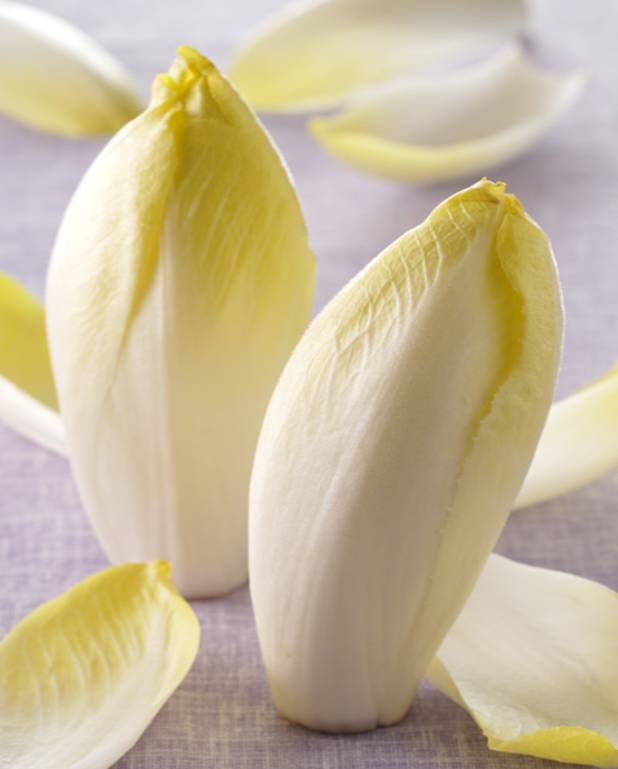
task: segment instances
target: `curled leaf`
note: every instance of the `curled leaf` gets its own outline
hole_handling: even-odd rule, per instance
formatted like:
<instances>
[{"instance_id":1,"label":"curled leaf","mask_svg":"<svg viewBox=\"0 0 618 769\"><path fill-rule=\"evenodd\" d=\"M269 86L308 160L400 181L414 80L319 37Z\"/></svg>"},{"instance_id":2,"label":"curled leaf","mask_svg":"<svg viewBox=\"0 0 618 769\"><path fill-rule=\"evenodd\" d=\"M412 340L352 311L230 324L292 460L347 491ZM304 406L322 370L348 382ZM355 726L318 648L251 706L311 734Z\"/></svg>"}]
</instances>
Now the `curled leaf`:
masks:
<instances>
[{"instance_id":1,"label":"curled leaf","mask_svg":"<svg viewBox=\"0 0 618 769\"><path fill-rule=\"evenodd\" d=\"M298 2L266 21L237 52L231 67L231 78L246 99L258 109L277 111L307 110L337 104L352 92L406 71L428 66L503 41L522 30L526 16L526 3L522 0L464 0L434 0L430 3L418 0L314 0L310 2Z\"/></svg>"},{"instance_id":2,"label":"curled leaf","mask_svg":"<svg viewBox=\"0 0 618 769\"><path fill-rule=\"evenodd\" d=\"M358 731L399 721L410 706L416 686L478 577L504 523L527 470L550 405L561 348L561 303L554 262L546 236L526 215L520 203L499 184L484 181L447 199L418 227L400 237L352 280L315 320L294 351L272 396L259 440L250 491L250 584L261 647L277 709L289 719L323 731Z\"/></svg>"},{"instance_id":3,"label":"curled leaf","mask_svg":"<svg viewBox=\"0 0 618 769\"><path fill-rule=\"evenodd\" d=\"M66 455L66 442L64 430L60 416L57 411L51 409L23 391L8 380L0 376L0 420L17 432L46 448L62 455Z\"/></svg>"},{"instance_id":4,"label":"curled leaf","mask_svg":"<svg viewBox=\"0 0 618 769\"><path fill-rule=\"evenodd\" d=\"M63 453L64 441L63 429L58 412L56 393L51 368L45 328L45 317L43 307L27 290L7 275L0 273L0 419L17 431L54 450Z\"/></svg>"},{"instance_id":5,"label":"curled leaf","mask_svg":"<svg viewBox=\"0 0 618 769\"><path fill-rule=\"evenodd\" d=\"M389 83L359 97L341 112L329 117L312 119L309 124L312 135L334 156L363 171L400 180L430 182L478 174L503 164L530 149L565 113L580 93L583 83L582 75L557 76L541 70L530 62L520 46L509 46L481 64L453 73L431 77L411 77Z\"/></svg>"},{"instance_id":6,"label":"curled leaf","mask_svg":"<svg viewBox=\"0 0 618 769\"><path fill-rule=\"evenodd\" d=\"M0 4L0 112L40 130L70 136L83 136L113 133L141 110L141 101L129 76L121 65L106 51L88 36L65 21L37 8L21 3L2 0Z\"/></svg>"},{"instance_id":7,"label":"curled leaf","mask_svg":"<svg viewBox=\"0 0 618 769\"><path fill-rule=\"evenodd\" d=\"M618 466L618 366L615 366L601 378L570 396L554 404L536 450L535 456L515 506L519 508L541 502L576 489L598 478Z\"/></svg>"},{"instance_id":8,"label":"curled leaf","mask_svg":"<svg viewBox=\"0 0 618 769\"><path fill-rule=\"evenodd\" d=\"M618 595L606 587L574 575L523 565L493 554L462 612L445 639L429 671L429 680L469 712L487 737L490 748L501 752L518 753L569 763L618 768Z\"/></svg>"},{"instance_id":9,"label":"curled leaf","mask_svg":"<svg viewBox=\"0 0 618 769\"><path fill-rule=\"evenodd\" d=\"M51 367L45 327L45 316L43 307L34 296L16 281L5 274L0 273L0 375L8 379L21 389L51 409L57 410L57 400Z\"/></svg>"},{"instance_id":10,"label":"curled leaf","mask_svg":"<svg viewBox=\"0 0 618 769\"><path fill-rule=\"evenodd\" d=\"M132 747L190 669L199 645L199 624L190 606L178 595L170 579L170 565L159 562L144 564L126 564L93 575L57 598L39 607L16 627L0 642L0 766L12 769L107 769Z\"/></svg>"},{"instance_id":11,"label":"curled leaf","mask_svg":"<svg viewBox=\"0 0 618 769\"><path fill-rule=\"evenodd\" d=\"M314 263L299 202L281 158L249 108L208 60L184 46L169 74L156 78L150 108L114 137L88 171L68 207L53 252L47 286L48 329L53 366L73 469L82 499L106 551L115 562L163 557L174 562L176 583L184 594L202 597L226 592L245 582L247 574L247 502L249 478L258 433L271 392L289 354L309 321L314 289Z\"/></svg>"}]
</instances>

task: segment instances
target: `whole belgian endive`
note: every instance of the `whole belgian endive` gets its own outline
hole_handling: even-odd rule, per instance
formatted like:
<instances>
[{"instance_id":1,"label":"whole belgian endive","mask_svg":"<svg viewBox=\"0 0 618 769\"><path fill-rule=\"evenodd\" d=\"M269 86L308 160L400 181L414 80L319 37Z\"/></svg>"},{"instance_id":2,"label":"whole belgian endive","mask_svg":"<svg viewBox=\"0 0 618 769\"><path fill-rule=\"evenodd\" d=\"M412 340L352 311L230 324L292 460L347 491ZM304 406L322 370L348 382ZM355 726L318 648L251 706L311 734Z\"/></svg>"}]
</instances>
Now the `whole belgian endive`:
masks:
<instances>
[{"instance_id":1,"label":"whole belgian endive","mask_svg":"<svg viewBox=\"0 0 618 769\"><path fill-rule=\"evenodd\" d=\"M209 61L185 46L169 73L155 79L150 107L114 137L87 172L67 209L54 250L47 284L48 332L55 379L72 463L81 497L104 547L114 561L141 561L161 557L173 561L176 584L186 596L205 596L226 592L246 580L247 495L251 464L265 408L280 371L309 319L314 283L314 262L298 200L278 153L248 107Z\"/></svg>"},{"instance_id":2,"label":"whole belgian endive","mask_svg":"<svg viewBox=\"0 0 618 769\"><path fill-rule=\"evenodd\" d=\"M250 518L250 582L261 646L276 706L289 719L323 731L358 731L398 722L410 707L418 682L472 589L499 534L526 473L550 405L561 351L562 309L555 265L548 239L503 185L483 181L440 204L423 224L402 236L363 270L317 317L288 362L270 403L260 437L251 485Z\"/></svg>"}]
</instances>

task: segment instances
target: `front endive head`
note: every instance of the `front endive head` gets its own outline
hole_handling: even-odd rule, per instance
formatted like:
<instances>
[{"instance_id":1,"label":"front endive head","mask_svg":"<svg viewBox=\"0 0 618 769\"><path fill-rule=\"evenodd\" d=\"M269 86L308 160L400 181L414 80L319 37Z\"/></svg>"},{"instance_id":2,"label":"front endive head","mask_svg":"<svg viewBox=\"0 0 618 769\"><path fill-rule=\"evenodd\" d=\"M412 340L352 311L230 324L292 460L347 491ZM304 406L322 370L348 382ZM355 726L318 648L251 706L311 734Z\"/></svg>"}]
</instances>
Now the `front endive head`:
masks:
<instances>
[{"instance_id":1,"label":"front endive head","mask_svg":"<svg viewBox=\"0 0 618 769\"><path fill-rule=\"evenodd\" d=\"M255 117L211 62L185 46L168 74L156 78L150 107L117 135L90 167L68 207L54 249L47 284L48 330L53 366L71 460L82 499L105 548L114 561L171 559L177 584L186 595L203 596L228 591L246 579L247 490L254 450L265 407L281 369L309 319L314 287L314 261L298 200L279 155Z\"/></svg>"},{"instance_id":2,"label":"front endive head","mask_svg":"<svg viewBox=\"0 0 618 769\"><path fill-rule=\"evenodd\" d=\"M292 355L271 399L256 453L250 496L250 581L260 641L276 705L290 719L321 730L356 731L397 722L409 708L416 687L440 641L459 612L499 534L527 470L550 405L561 349L562 309L555 265L548 239L503 185L483 181L440 204L423 224L402 236L363 270L318 316Z\"/></svg>"}]
</instances>

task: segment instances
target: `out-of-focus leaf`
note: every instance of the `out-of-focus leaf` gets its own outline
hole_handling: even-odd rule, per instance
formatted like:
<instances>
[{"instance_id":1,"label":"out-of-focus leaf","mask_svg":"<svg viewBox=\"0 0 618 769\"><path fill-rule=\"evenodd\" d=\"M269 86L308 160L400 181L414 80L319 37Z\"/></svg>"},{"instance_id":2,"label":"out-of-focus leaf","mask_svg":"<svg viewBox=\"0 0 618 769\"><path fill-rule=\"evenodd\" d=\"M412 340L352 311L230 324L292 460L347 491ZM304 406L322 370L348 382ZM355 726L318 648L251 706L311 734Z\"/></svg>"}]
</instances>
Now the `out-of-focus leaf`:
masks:
<instances>
[{"instance_id":1,"label":"out-of-focus leaf","mask_svg":"<svg viewBox=\"0 0 618 769\"><path fill-rule=\"evenodd\" d=\"M584 78L578 74L559 76L545 72L532 64L519 46L509 46L481 64L453 73L431 77L412 77L391 82L360 96L341 112L329 117L311 119L309 126L312 134L328 151L341 160L366 172L399 180L425 183L482 174L505 163L528 150L562 117L581 91Z\"/></svg>"},{"instance_id":2,"label":"out-of-focus leaf","mask_svg":"<svg viewBox=\"0 0 618 769\"><path fill-rule=\"evenodd\" d=\"M64 432L58 410L55 388L50 362L45 327L45 319L43 307L25 288L7 275L0 273L0 419L17 431L53 450L64 454Z\"/></svg>"},{"instance_id":3,"label":"out-of-focus leaf","mask_svg":"<svg viewBox=\"0 0 618 769\"><path fill-rule=\"evenodd\" d=\"M601 378L570 396L554 404L536 450L536 454L516 503L516 507L523 507L541 502L576 489L598 478L618 466L618 366L615 366Z\"/></svg>"},{"instance_id":4,"label":"out-of-focus leaf","mask_svg":"<svg viewBox=\"0 0 618 769\"><path fill-rule=\"evenodd\" d=\"M231 79L255 108L274 111L295 111L332 106L347 97L350 93L403 72L422 68L498 43L516 34L523 28L526 18L526 3L521 0L391 0L313 0L296 3L265 22L236 53L231 69Z\"/></svg>"},{"instance_id":5,"label":"out-of-focus leaf","mask_svg":"<svg viewBox=\"0 0 618 769\"><path fill-rule=\"evenodd\" d=\"M65 21L37 8L21 3L2 0L0 4L0 112L39 130L75 137L112 133L138 114L142 107L133 82L122 66L106 51L88 36Z\"/></svg>"}]
</instances>

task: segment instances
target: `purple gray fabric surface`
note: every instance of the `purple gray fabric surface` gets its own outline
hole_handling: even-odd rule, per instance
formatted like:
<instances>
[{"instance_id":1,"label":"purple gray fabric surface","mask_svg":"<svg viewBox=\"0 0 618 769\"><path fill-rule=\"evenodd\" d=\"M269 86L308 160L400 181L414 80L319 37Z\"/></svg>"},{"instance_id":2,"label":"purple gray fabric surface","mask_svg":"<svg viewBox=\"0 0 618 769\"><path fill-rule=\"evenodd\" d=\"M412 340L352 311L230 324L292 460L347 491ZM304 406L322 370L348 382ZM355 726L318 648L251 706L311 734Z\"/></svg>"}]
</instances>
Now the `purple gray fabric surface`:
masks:
<instances>
[{"instance_id":1,"label":"purple gray fabric surface","mask_svg":"<svg viewBox=\"0 0 618 769\"><path fill-rule=\"evenodd\" d=\"M116 765L118 769L400 769L542 769L549 762L489 752L477 727L463 711L429 687L421 690L408 717L396 727L353 737L317 735L283 722L272 709L260 657L246 589L219 600L195 604L203 629L202 647L192 672L135 748ZM557 69L581 66L590 72L590 82L580 102L559 127L529 155L497 171L488 167L487 176L503 179L552 238L564 286L567 321L564 364L558 392L562 395L605 371L618 357L618 102L616 98L618 55L615 44L618 10L612 0L599 0L592 6L569 0L536 0L529 44L540 60ZM36 606L107 564L84 515L72 481L68 463L0 426L0 636ZM404 230L420 222L435 204L473 179L421 189L364 177L327 157L307 136L301 117L265 119L289 164L305 208L318 263L318 308L360 268ZM229 0L225 3L110 0L104 3L84 3L77 0L38 0L32 3L68 18L105 44L135 73L145 93L154 73L167 70L177 44L191 43L223 66L234 43L281 0ZM103 142L48 138L1 119L0 124L0 266L42 296L46 264L60 216L75 185ZM538 507L513 514L499 544L498 551L528 563L573 571L618 589L618 472L579 492Z\"/></svg>"}]
</instances>

